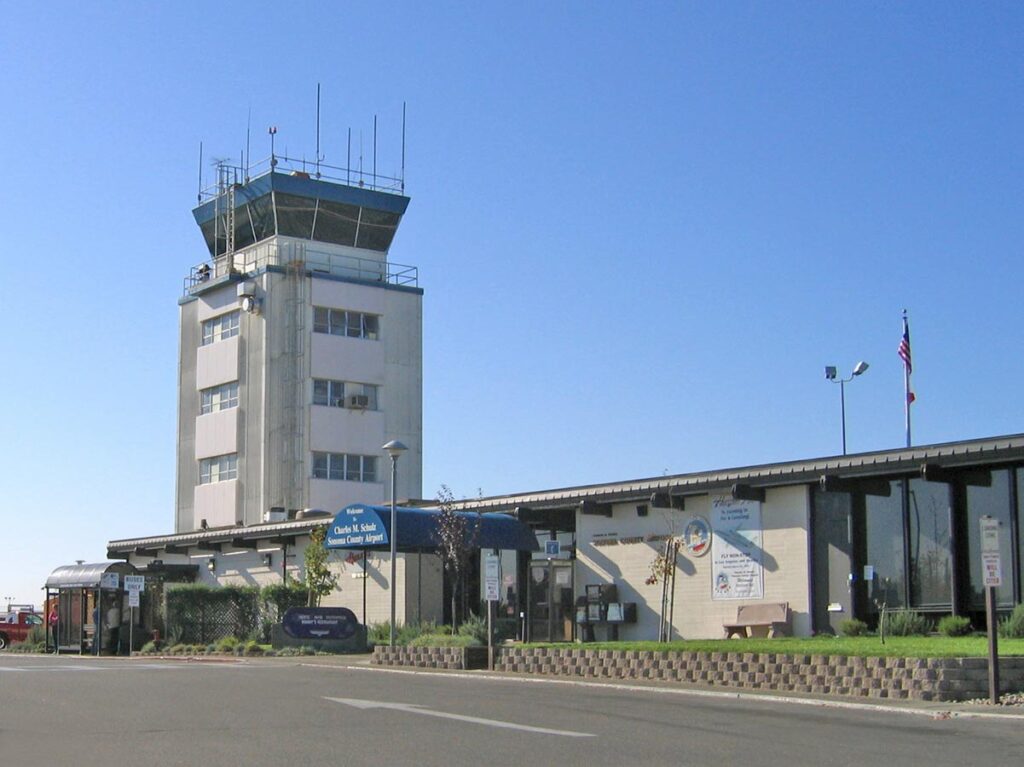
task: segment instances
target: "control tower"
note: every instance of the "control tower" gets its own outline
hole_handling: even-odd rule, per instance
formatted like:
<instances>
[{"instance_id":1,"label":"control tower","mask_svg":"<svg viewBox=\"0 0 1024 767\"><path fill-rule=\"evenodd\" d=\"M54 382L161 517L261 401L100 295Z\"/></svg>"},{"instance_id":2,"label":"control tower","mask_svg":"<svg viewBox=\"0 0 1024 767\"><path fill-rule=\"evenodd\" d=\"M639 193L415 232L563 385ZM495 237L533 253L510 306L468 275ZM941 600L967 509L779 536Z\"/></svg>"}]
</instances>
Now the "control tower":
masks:
<instances>
[{"instance_id":1,"label":"control tower","mask_svg":"<svg viewBox=\"0 0 1024 767\"><path fill-rule=\"evenodd\" d=\"M175 533L284 520L307 508L333 513L352 502L386 503L390 495L390 461L381 446L396 438L409 448L398 463L397 498L420 498L422 462L422 296L416 268L389 262L389 251L409 201L399 180L318 165L311 174L302 162L272 155L261 171L218 163L216 184L200 193L194 215L205 241L208 257L189 270L181 300Z\"/></svg>"}]
</instances>

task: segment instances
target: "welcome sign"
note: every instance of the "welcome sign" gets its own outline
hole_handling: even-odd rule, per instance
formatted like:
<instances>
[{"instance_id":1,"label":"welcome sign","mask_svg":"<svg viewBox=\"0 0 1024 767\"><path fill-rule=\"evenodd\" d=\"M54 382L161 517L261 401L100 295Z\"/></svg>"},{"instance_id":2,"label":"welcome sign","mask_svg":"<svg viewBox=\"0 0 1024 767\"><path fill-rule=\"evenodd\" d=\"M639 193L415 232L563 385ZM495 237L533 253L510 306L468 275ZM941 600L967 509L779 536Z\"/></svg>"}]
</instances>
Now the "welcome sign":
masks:
<instances>
[{"instance_id":1,"label":"welcome sign","mask_svg":"<svg viewBox=\"0 0 1024 767\"><path fill-rule=\"evenodd\" d=\"M324 544L329 549L346 548L369 548L388 544L389 540L386 528L375 510L362 504L356 504L347 507L338 512L328 529Z\"/></svg>"}]
</instances>

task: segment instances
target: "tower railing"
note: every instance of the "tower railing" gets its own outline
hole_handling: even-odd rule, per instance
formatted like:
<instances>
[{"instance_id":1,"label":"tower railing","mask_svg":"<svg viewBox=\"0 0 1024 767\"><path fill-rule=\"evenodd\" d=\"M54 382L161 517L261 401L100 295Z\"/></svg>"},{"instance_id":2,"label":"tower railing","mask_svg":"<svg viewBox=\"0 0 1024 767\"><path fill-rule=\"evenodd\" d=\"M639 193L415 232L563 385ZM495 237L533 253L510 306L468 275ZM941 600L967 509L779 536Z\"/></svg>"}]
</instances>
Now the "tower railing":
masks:
<instances>
[{"instance_id":1,"label":"tower railing","mask_svg":"<svg viewBox=\"0 0 1024 767\"><path fill-rule=\"evenodd\" d=\"M184 295L189 295L206 284L229 275L249 276L270 267L289 268L301 263L309 274L323 274L362 281L414 287L418 286L418 267L320 249L301 241L278 241L258 243L230 254L224 254L193 266L184 280Z\"/></svg>"}]
</instances>

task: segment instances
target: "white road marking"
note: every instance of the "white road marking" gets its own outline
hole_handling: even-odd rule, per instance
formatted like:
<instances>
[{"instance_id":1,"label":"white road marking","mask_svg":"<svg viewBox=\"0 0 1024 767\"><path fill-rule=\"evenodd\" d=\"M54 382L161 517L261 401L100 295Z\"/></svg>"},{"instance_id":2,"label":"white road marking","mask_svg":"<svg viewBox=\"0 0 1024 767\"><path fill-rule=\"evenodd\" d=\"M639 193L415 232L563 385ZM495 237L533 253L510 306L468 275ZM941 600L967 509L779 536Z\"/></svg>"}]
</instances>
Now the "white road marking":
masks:
<instances>
[{"instance_id":1,"label":"white road marking","mask_svg":"<svg viewBox=\"0 0 1024 767\"><path fill-rule=\"evenodd\" d=\"M594 734L580 732L550 729L518 724L514 723L431 710L416 704L395 703L343 698L325 697L328 700L362 709L370 709L379 708L396 710L404 712L449 719L493 727L517 730L541 734L546 734L570 737L594 737Z\"/></svg>"}]
</instances>

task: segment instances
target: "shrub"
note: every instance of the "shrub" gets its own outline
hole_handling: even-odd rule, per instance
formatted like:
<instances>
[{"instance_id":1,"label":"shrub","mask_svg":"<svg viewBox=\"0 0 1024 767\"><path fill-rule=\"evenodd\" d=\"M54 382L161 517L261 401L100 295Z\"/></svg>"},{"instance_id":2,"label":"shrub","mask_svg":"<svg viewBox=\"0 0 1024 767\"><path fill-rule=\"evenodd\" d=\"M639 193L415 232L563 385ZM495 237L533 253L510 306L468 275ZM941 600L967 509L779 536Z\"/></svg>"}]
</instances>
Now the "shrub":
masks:
<instances>
[{"instance_id":1,"label":"shrub","mask_svg":"<svg viewBox=\"0 0 1024 767\"><path fill-rule=\"evenodd\" d=\"M863 636L868 633L868 627L865 622L858 619L848 619L840 622L839 627L840 633L846 636L852 637Z\"/></svg>"},{"instance_id":2,"label":"shrub","mask_svg":"<svg viewBox=\"0 0 1024 767\"><path fill-rule=\"evenodd\" d=\"M903 636L926 635L931 631L932 624L928 618L912 610L898 610L885 613L885 634L893 636Z\"/></svg>"},{"instance_id":3,"label":"shrub","mask_svg":"<svg viewBox=\"0 0 1024 767\"><path fill-rule=\"evenodd\" d=\"M34 645L43 645L44 647L47 639L47 633L46 628L42 625L35 625L28 632L25 642Z\"/></svg>"},{"instance_id":4,"label":"shrub","mask_svg":"<svg viewBox=\"0 0 1024 767\"><path fill-rule=\"evenodd\" d=\"M969 619L962 616L951 616L944 616L938 623L937 630L943 635L949 637L959 637L966 636L972 633L972 627Z\"/></svg>"},{"instance_id":5,"label":"shrub","mask_svg":"<svg viewBox=\"0 0 1024 767\"><path fill-rule=\"evenodd\" d=\"M248 641L244 646L244 655L249 656L260 656L264 655L264 650L262 646L255 641Z\"/></svg>"},{"instance_id":6,"label":"shrub","mask_svg":"<svg viewBox=\"0 0 1024 767\"><path fill-rule=\"evenodd\" d=\"M163 642L160 640L154 640L146 643L142 646L139 652L144 655L153 655L159 653L163 646Z\"/></svg>"},{"instance_id":7,"label":"shrub","mask_svg":"<svg viewBox=\"0 0 1024 767\"><path fill-rule=\"evenodd\" d=\"M488 631L486 618L470 613L469 617L459 626L458 633L459 636L470 637L474 638L481 644L487 645Z\"/></svg>"},{"instance_id":8,"label":"shrub","mask_svg":"<svg viewBox=\"0 0 1024 767\"><path fill-rule=\"evenodd\" d=\"M168 654L173 656L182 655L186 654L187 646L183 644L179 643L170 647L167 651Z\"/></svg>"},{"instance_id":9,"label":"shrub","mask_svg":"<svg viewBox=\"0 0 1024 767\"><path fill-rule=\"evenodd\" d=\"M439 633L445 629L430 621L396 626L396 644L402 646L410 644L415 638L424 634L434 634ZM390 622L386 621L368 626L367 635L368 645L387 645L390 640Z\"/></svg>"},{"instance_id":10,"label":"shrub","mask_svg":"<svg viewBox=\"0 0 1024 767\"><path fill-rule=\"evenodd\" d=\"M232 652L240 643L239 638L232 636L222 638L216 643L215 648L217 652L228 653Z\"/></svg>"},{"instance_id":11,"label":"shrub","mask_svg":"<svg viewBox=\"0 0 1024 767\"><path fill-rule=\"evenodd\" d=\"M1001 637L1006 638L1024 638L1024 604L1017 604L1011 614L998 623L998 632Z\"/></svg>"},{"instance_id":12,"label":"shrub","mask_svg":"<svg viewBox=\"0 0 1024 767\"><path fill-rule=\"evenodd\" d=\"M41 642L37 643L26 640L26 641L12 645L8 648L11 653L45 653L45 643Z\"/></svg>"},{"instance_id":13,"label":"shrub","mask_svg":"<svg viewBox=\"0 0 1024 767\"><path fill-rule=\"evenodd\" d=\"M414 647L466 647L479 646L483 643L474 637L470 636L445 634L421 634L409 642L407 646Z\"/></svg>"},{"instance_id":14,"label":"shrub","mask_svg":"<svg viewBox=\"0 0 1024 767\"><path fill-rule=\"evenodd\" d=\"M260 591L256 587L231 585L212 588L203 584L183 584L166 589L165 598L167 607L166 622L169 637L177 634L179 641L204 644L214 642L226 636L247 636L260 630Z\"/></svg>"}]
</instances>

